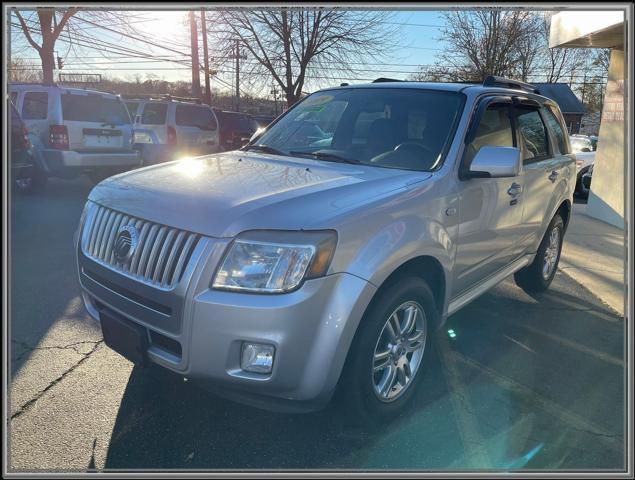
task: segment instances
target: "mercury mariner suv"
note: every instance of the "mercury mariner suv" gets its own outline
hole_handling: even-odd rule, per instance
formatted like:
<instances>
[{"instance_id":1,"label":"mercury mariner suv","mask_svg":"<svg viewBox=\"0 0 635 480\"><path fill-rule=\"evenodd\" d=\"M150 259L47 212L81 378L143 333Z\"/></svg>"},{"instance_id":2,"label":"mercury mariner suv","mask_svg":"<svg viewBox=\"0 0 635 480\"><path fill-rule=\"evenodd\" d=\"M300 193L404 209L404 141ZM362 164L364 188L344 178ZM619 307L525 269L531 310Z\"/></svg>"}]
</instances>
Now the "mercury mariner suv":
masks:
<instances>
[{"instance_id":1,"label":"mercury mariner suv","mask_svg":"<svg viewBox=\"0 0 635 480\"><path fill-rule=\"evenodd\" d=\"M105 344L136 363L164 367L235 400L275 410L306 411L324 407L336 390L350 410L374 419L390 418L406 406L422 383L434 333L448 317L510 275L527 292L545 291L554 278L569 217L576 180L576 165L559 107L530 85L491 76L482 84L417 83L380 79L372 83L321 90L303 99L238 151L218 153L139 169L106 179L92 190L82 215L76 241L78 274L87 311L101 324Z\"/></svg>"}]
</instances>

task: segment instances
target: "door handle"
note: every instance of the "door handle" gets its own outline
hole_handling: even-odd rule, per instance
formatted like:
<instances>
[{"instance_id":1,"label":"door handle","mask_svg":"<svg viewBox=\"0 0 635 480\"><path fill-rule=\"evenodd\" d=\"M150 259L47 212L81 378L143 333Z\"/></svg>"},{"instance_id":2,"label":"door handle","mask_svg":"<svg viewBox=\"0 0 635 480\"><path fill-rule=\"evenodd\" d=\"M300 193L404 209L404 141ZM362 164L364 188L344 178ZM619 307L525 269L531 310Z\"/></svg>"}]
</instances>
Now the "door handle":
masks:
<instances>
[{"instance_id":1,"label":"door handle","mask_svg":"<svg viewBox=\"0 0 635 480\"><path fill-rule=\"evenodd\" d=\"M507 192L510 196L515 197L519 195L522 191L522 187L521 185L516 183L512 183L510 187L507 191Z\"/></svg>"},{"instance_id":2,"label":"door handle","mask_svg":"<svg viewBox=\"0 0 635 480\"><path fill-rule=\"evenodd\" d=\"M558 172L554 170L554 171L550 172L552 173L548 176L548 178L552 183L555 182L558 176Z\"/></svg>"}]
</instances>

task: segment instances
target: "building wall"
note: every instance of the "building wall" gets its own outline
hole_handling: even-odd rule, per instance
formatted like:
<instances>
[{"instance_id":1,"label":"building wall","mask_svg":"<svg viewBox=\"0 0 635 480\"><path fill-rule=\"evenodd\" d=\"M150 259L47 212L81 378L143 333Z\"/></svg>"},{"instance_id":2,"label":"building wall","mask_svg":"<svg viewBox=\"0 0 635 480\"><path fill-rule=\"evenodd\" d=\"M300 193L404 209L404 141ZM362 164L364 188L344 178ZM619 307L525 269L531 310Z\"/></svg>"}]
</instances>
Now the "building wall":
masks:
<instances>
[{"instance_id":1,"label":"building wall","mask_svg":"<svg viewBox=\"0 0 635 480\"><path fill-rule=\"evenodd\" d=\"M604 101L591 187L587 208L587 214L624 229L624 211L625 207L624 192L626 166L624 108L625 104L624 87L624 50L613 49L611 53L607 86Z\"/></svg>"}]
</instances>

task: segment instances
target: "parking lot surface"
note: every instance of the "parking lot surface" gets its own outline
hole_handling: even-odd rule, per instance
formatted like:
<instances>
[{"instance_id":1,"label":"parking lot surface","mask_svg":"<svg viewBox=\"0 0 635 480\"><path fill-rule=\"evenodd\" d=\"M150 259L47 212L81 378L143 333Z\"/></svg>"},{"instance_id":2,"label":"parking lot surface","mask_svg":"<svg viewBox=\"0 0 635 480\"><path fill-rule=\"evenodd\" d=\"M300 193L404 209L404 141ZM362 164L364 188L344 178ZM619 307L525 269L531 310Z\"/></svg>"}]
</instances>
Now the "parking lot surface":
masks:
<instances>
[{"instance_id":1,"label":"parking lot surface","mask_svg":"<svg viewBox=\"0 0 635 480\"><path fill-rule=\"evenodd\" d=\"M270 413L219 399L177 376L146 371L133 365L103 345L99 326L85 314L79 295L72 239L90 185L82 180L69 181L51 180L45 193L35 196L13 195L11 209L11 268L9 460L12 471L135 469L489 469L624 469L624 320L570 278L559 272L548 292L531 298L509 279L450 318L444 328L437 333L434 361L428 365L423 387L412 411L380 431L358 431L343 427L336 402L321 412L299 415Z\"/></svg>"}]
</instances>

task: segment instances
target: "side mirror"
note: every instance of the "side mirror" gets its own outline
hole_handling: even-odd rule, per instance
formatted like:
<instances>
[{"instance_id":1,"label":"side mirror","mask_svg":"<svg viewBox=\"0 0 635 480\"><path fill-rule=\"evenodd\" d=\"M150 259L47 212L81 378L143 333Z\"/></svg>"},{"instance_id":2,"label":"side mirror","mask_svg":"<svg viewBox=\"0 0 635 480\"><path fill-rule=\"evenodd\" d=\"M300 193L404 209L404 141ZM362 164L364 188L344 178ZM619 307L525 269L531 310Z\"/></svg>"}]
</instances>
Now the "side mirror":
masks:
<instances>
[{"instance_id":1,"label":"side mirror","mask_svg":"<svg viewBox=\"0 0 635 480\"><path fill-rule=\"evenodd\" d=\"M254 133L249 140L250 144L253 141L262 134L265 130L265 128L263 127L259 127Z\"/></svg>"},{"instance_id":2,"label":"side mirror","mask_svg":"<svg viewBox=\"0 0 635 480\"><path fill-rule=\"evenodd\" d=\"M522 164L520 150L514 147L492 146L483 146L477 153L471 163L469 170L469 176L479 178L483 177L488 178L515 177L520 173Z\"/></svg>"}]
</instances>

